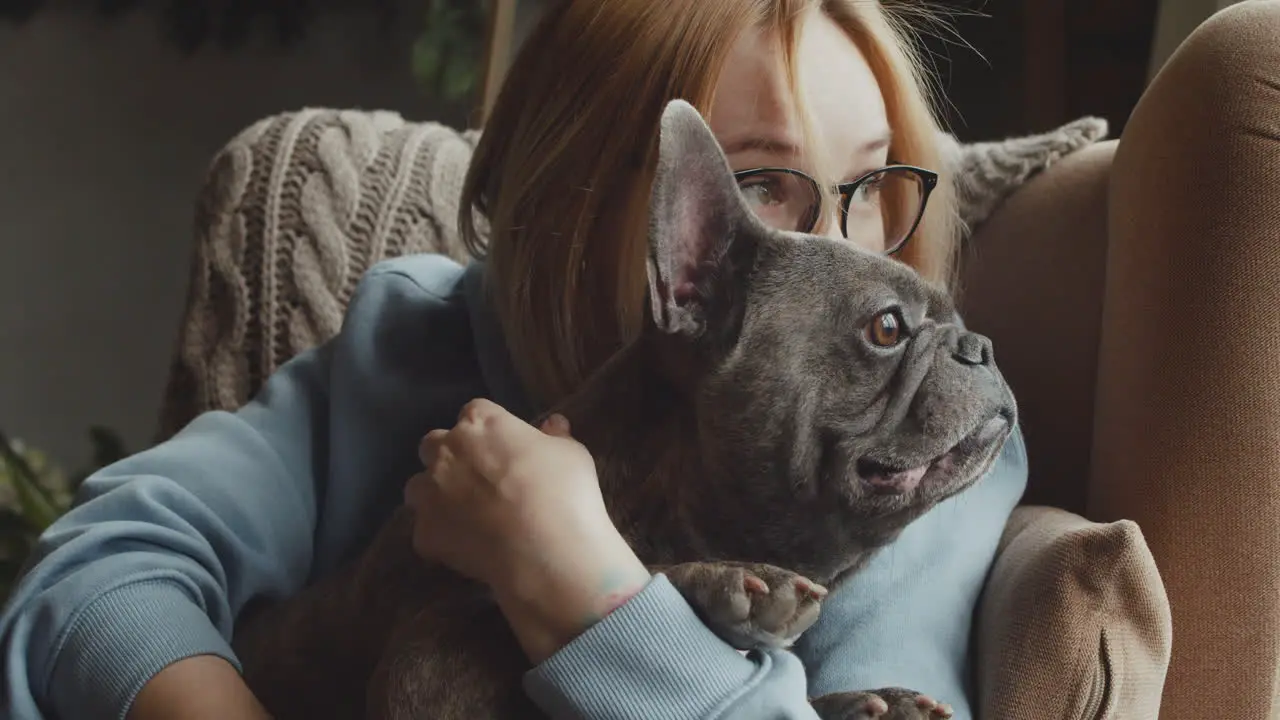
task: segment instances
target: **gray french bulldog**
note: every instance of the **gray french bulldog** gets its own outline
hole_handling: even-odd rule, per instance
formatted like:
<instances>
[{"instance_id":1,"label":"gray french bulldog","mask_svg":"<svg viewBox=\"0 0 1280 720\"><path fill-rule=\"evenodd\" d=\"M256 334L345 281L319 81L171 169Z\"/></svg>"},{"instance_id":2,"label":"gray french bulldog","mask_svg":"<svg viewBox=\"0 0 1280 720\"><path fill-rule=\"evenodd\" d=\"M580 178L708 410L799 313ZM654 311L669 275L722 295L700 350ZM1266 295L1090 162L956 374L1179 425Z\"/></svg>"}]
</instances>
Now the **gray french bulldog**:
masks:
<instances>
[{"instance_id":1,"label":"gray french bulldog","mask_svg":"<svg viewBox=\"0 0 1280 720\"><path fill-rule=\"evenodd\" d=\"M662 115L658 166L650 202L649 327L558 408L593 455L610 516L645 564L668 577L714 632L738 649L790 646L817 618L822 598L928 509L972 485L992 464L1015 425L1016 403L996 367L988 339L962 329L950 298L899 262L829 238L772 230L758 221L742 199L721 149L697 110L677 100ZM520 688L528 663L486 589L414 555L411 545L412 517L402 508L355 565L242 626L235 640L248 682L276 718L528 718L542 716ZM949 708L908 689L887 688L821 696L810 701L823 720L948 718Z\"/></svg>"}]
</instances>

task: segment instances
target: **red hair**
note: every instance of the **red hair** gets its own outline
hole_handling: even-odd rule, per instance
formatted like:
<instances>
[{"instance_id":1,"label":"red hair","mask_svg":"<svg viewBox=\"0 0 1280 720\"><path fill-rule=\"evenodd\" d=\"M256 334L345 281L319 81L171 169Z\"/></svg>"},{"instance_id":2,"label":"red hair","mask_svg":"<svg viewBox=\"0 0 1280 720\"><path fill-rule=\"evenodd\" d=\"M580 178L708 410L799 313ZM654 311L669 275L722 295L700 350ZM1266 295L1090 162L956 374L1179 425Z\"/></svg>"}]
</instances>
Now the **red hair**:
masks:
<instances>
[{"instance_id":1,"label":"red hair","mask_svg":"<svg viewBox=\"0 0 1280 720\"><path fill-rule=\"evenodd\" d=\"M877 2L840 0L562 0L546 13L515 59L479 141L465 184L459 226L472 254L487 256L491 295L517 370L535 400L549 405L575 390L596 368L640 331L644 316L647 200L657 157L656 129L663 109L671 99L686 99L705 115L712 104L719 71L740 33L755 26L770 30L783 44L785 59L793 56L800 23L810 10L819 10L837 23L862 52L881 86L893 135L892 158L897 162L939 168L938 123L906 27ZM951 191L944 180L934 194L924 220L901 257L929 279L945 283L950 281L958 235ZM483 238L474 221L473 209L488 217L489 238Z\"/></svg>"}]
</instances>

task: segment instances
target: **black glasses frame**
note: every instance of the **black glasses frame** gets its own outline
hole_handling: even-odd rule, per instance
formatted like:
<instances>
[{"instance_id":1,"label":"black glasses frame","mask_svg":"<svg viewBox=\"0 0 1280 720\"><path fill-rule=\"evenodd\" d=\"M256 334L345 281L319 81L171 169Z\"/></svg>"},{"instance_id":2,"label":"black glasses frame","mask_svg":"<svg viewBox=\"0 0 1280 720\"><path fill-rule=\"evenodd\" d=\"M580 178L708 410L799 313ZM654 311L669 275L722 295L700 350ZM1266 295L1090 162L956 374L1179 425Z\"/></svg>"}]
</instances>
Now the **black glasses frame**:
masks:
<instances>
[{"instance_id":1,"label":"black glasses frame","mask_svg":"<svg viewBox=\"0 0 1280 720\"><path fill-rule=\"evenodd\" d=\"M915 175L920 179L922 189L919 209L906 234L893 246L884 251L884 255L894 255L902 250L914 233L922 219L930 196L938 184L939 176L936 172L915 166L902 164L892 164L872 170L849 182L838 184L834 188L840 199L840 229L843 236L848 240L847 223L848 210L853 196L858 188L876 176L889 171L907 171ZM816 196L820 196L818 181L811 176L795 168L779 167L760 167L734 172L733 176L736 182L740 182L753 176L768 173L783 173L798 177L808 182L813 188ZM822 205L817 203L802 232L811 232L816 226L821 215Z\"/></svg>"}]
</instances>

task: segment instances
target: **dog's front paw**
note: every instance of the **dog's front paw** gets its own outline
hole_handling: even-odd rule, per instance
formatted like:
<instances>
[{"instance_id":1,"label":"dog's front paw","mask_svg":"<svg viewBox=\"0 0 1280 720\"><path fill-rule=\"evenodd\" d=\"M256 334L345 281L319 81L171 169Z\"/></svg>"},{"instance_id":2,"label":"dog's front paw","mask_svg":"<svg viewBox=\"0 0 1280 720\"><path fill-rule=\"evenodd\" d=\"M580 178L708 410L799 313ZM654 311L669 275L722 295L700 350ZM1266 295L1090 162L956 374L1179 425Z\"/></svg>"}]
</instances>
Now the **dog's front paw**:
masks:
<instances>
[{"instance_id":1,"label":"dog's front paw","mask_svg":"<svg viewBox=\"0 0 1280 720\"><path fill-rule=\"evenodd\" d=\"M825 588L795 573L771 565L743 563L700 562L677 565L663 571L701 616L710 629L737 649L746 650L768 647L788 647L817 620L821 601L828 592Z\"/></svg>"},{"instance_id":2,"label":"dog's front paw","mask_svg":"<svg viewBox=\"0 0 1280 720\"><path fill-rule=\"evenodd\" d=\"M864 692L833 693L810 700L821 720L944 720L952 717L953 711L948 705L938 702L927 696L902 688L887 688Z\"/></svg>"}]
</instances>

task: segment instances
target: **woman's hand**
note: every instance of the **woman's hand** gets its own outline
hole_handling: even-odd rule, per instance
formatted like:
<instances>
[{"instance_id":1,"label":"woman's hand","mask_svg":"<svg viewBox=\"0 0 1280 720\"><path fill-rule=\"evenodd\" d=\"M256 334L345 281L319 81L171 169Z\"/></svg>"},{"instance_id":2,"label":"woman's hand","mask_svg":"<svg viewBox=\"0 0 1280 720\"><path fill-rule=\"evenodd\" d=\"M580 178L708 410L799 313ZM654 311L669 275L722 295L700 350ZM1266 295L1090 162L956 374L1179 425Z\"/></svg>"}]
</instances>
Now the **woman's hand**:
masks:
<instances>
[{"instance_id":1,"label":"woman's hand","mask_svg":"<svg viewBox=\"0 0 1280 720\"><path fill-rule=\"evenodd\" d=\"M476 400L464 407L453 429L432 431L422 440L419 453L425 469L409 480L404 498L415 514L414 548L425 559L437 561L492 588L502 609L530 659L539 663L642 589L652 577L611 522L603 502L593 460L586 448L571 437L567 419L553 415L539 431L490 401Z\"/></svg>"}]
</instances>

